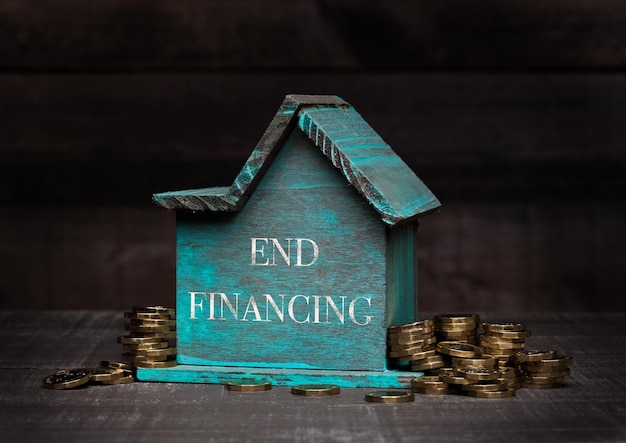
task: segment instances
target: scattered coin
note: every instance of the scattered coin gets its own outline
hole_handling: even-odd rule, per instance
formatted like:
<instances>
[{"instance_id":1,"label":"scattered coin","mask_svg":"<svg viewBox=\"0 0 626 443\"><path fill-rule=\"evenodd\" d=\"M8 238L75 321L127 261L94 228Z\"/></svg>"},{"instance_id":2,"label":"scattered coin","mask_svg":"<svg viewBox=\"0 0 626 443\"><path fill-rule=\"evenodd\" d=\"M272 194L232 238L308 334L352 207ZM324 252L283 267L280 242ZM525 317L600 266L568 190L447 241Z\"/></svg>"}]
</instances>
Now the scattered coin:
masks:
<instances>
[{"instance_id":1,"label":"scattered coin","mask_svg":"<svg viewBox=\"0 0 626 443\"><path fill-rule=\"evenodd\" d=\"M102 367L92 369L91 380L89 381L96 382L108 382L116 380L120 378L124 375L124 370L120 368Z\"/></svg>"},{"instance_id":2,"label":"scattered coin","mask_svg":"<svg viewBox=\"0 0 626 443\"><path fill-rule=\"evenodd\" d=\"M272 388L272 384L269 382L264 380L246 379L240 380L234 380L228 381L225 385L226 389L231 391L248 392L256 392L269 390Z\"/></svg>"},{"instance_id":3,"label":"scattered coin","mask_svg":"<svg viewBox=\"0 0 626 443\"><path fill-rule=\"evenodd\" d=\"M100 382L104 385L111 385L124 384L131 383L135 381L134 375L132 371L124 370L123 371L123 375L115 380L107 381Z\"/></svg>"},{"instance_id":4,"label":"scattered coin","mask_svg":"<svg viewBox=\"0 0 626 443\"><path fill-rule=\"evenodd\" d=\"M43 379L43 386L48 389L61 390L75 388L86 384L91 380L92 370L84 368L77 369L61 370L48 376Z\"/></svg>"},{"instance_id":5,"label":"scattered coin","mask_svg":"<svg viewBox=\"0 0 626 443\"><path fill-rule=\"evenodd\" d=\"M387 391L378 391L370 392L365 395L365 400L369 402L386 403L393 403L410 402L414 401L414 396L413 392L409 391L400 391L391 390Z\"/></svg>"},{"instance_id":6,"label":"scattered coin","mask_svg":"<svg viewBox=\"0 0 626 443\"><path fill-rule=\"evenodd\" d=\"M466 391L466 395L473 397L484 398L498 399L514 397L516 395L516 391L510 390L503 390L499 391Z\"/></svg>"},{"instance_id":7,"label":"scattered coin","mask_svg":"<svg viewBox=\"0 0 626 443\"><path fill-rule=\"evenodd\" d=\"M295 395L310 396L320 396L335 395L340 393L340 387L335 385L329 384L303 384L291 388L291 393Z\"/></svg>"}]
</instances>

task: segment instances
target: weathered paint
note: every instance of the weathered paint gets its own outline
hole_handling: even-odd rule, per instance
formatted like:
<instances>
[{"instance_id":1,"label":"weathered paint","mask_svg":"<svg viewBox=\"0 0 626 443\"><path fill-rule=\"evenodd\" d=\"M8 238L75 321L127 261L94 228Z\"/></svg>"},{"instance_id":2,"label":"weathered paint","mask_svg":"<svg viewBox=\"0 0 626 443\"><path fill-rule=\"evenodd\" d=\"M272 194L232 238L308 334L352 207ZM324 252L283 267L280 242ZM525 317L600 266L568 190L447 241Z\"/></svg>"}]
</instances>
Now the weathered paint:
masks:
<instances>
[{"instance_id":1,"label":"weathered paint","mask_svg":"<svg viewBox=\"0 0 626 443\"><path fill-rule=\"evenodd\" d=\"M208 188L160 193L153 196L154 203L168 209L185 209L197 211L239 211L253 192L286 139L296 127L303 131L364 198L374 207L383 221L391 226L426 215L440 206L439 201L417 176L348 103L335 96L315 96L287 95L285 99L244 166L230 187Z\"/></svg>"},{"instance_id":2,"label":"weathered paint","mask_svg":"<svg viewBox=\"0 0 626 443\"><path fill-rule=\"evenodd\" d=\"M243 374L270 374L275 384L326 382L343 386L402 387L416 374L386 370L386 327L417 319L416 219L440 206L435 196L348 103L335 96L287 96L254 150L231 186L154 194L154 201L165 208L190 210L177 213L177 294L178 366L169 370L141 369L137 377L147 380L219 383Z\"/></svg>"},{"instance_id":3,"label":"weathered paint","mask_svg":"<svg viewBox=\"0 0 626 443\"><path fill-rule=\"evenodd\" d=\"M183 364L360 370L385 370L386 298L386 228L376 213L343 178L300 131L293 131L243 209L232 215L178 214L177 230L177 299L178 359ZM307 265L312 259L314 241L320 254L311 266L299 266L295 263L299 238L302 250L301 264ZM282 309L282 322L269 301L268 295ZM254 256L261 262L276 263L268 267L251 263ZM288 266L279 246L290 261Z\"/></svg>"},{"instance_id":4,"label":"weathered paint","mask_svg":"<svg viewBox=\"0 0 626 443\"><path fill-rule=\"evenodd\" d=\"M417 283L417 229L418 225L417 221L413 221L388 229L388 236L386 247L387 275L386 273L387 289L388 316L386 322L388 326L409 323L417 319L418 288Z\"/></svg>"},{"instance_id":5,"label":"weathered paint","mask_svg":"<svg viewBox=\"0 0 626 443\"><path fill-rule=\"evenodd\" d=\"M246 367L218 367L186 365L163 369L153 369L137 368L137 376L140 380L149 381L223 384L229 381L247 379L260 379L268 381L277 386L294 386L302 384L332 384L346 388L410 388L412 379L422 376L422 372L398 371L352 371L273 369L266 369Z\"/></svg>"}]
</instances>

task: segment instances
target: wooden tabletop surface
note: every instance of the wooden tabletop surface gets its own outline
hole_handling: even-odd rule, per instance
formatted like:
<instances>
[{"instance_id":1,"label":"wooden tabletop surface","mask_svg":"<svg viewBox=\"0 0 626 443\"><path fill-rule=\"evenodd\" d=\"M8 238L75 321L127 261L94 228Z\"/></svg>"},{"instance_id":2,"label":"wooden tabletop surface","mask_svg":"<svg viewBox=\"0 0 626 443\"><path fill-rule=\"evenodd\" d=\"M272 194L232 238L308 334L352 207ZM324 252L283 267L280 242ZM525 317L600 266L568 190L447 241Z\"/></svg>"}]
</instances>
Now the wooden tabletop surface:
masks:
<instances>
[{"instance_id":1,"label":"wooden tabletop surface","mask_svg":"<svg viewBox=\"0 0 626 443\"><path fill-rule=\"evenodd\" d=\"M115 337L125 334L122 311L0 311L2 351L0 355L0 439L4 442L56 441L157 442L189 441L216 442L265 441L375 442L414 441L541 442L546 441L587 442L626 441L626 376L624 351L626 340L626 313L574 313L510 314L480 313L485 321L508 320L523 321L533 334L527 341L527 349L554 349L572 356L571 376L562 388L540 390L520 389L514 398L494 400L456 396L417 396L413 403L395 404L376 404L363 401L368 389L343 389L339 395L324 397L305 397L292 395L288 387L275 387L269 391L256 393L227 392L221 385L198 384L136 383L112 386L89 386L75 390L55 391L42 388L42 378L60 369L95 366L103 359L120 360L121 348ZM432 313L423 313L422 318L432 317Z\"/></svg>"}]
</instances>

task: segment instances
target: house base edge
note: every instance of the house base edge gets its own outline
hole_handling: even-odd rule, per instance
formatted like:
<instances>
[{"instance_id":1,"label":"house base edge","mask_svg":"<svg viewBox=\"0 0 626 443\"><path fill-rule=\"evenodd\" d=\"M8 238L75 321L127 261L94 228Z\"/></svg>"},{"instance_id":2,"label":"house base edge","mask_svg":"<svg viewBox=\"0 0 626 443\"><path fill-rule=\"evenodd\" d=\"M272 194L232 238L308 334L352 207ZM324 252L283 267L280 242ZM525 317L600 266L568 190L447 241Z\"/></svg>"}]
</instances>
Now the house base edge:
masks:
<instances>
[{"instance_id":1,"label":"house base edge","mask_svg":"<svg viewBox=\"0 0 626 443\"><path fill-rule=\"evenodd\" d=\"M247 367L230 367L187 365L178 365L173 367L160 369L148 368L138 368L136 374L137 380L150 382L200 383L215 384L224 384L229 381L248 379L262 379L270 382L275 386L295 386L303 384L331 384L346 388L411 388L411 380L424 374L420 372L403 371L397 370L373 371L346 371L324 370L282 369Z\"/></svg>"}]
</instances>

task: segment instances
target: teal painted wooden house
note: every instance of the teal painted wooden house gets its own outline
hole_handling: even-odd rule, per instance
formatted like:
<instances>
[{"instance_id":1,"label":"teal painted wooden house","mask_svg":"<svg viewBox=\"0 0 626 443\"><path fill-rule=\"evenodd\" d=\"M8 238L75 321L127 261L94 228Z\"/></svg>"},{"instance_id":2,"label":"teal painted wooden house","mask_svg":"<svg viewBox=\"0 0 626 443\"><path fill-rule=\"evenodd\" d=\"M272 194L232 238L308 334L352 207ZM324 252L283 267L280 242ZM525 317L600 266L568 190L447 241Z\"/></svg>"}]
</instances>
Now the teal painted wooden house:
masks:
<instances>
[{"instance_id":1,"label":"teal painted wooden house","mask_svg":"<svg viewBox=\"0 0 626 443\"><path fill-rule=\"evenodd\" d=\"M203 382L221 382L234 377L265 377L280 385L325 381L347 386L405 386L407 382L386 367L386 327L416 320L417 290L417 219L441 206L437 198L348 103L335 96L288 95L232 185L155 194L153 200L163 208L177 210L177 301L178 367L159 370L140 369L138 377L150 380Z\"/></svg>"}]
</instances>

